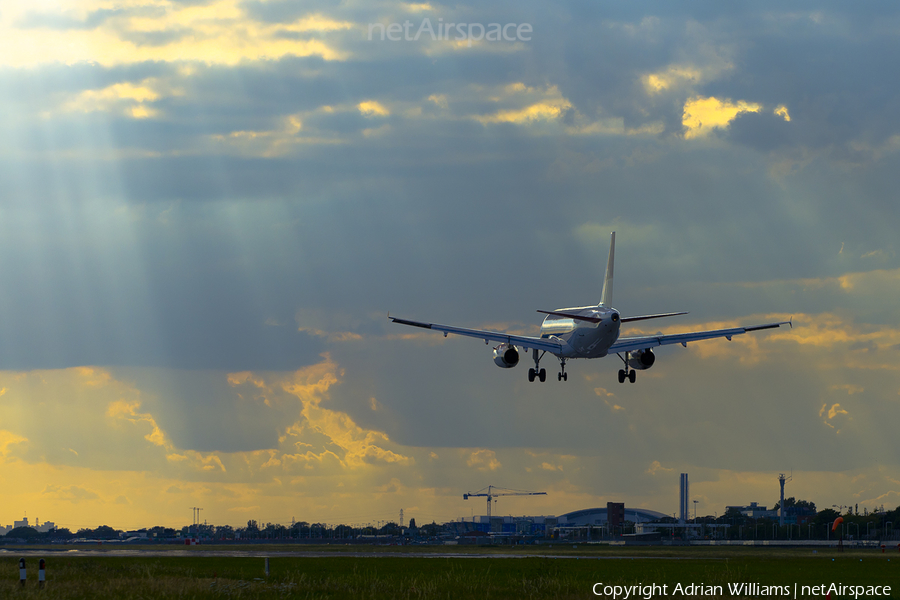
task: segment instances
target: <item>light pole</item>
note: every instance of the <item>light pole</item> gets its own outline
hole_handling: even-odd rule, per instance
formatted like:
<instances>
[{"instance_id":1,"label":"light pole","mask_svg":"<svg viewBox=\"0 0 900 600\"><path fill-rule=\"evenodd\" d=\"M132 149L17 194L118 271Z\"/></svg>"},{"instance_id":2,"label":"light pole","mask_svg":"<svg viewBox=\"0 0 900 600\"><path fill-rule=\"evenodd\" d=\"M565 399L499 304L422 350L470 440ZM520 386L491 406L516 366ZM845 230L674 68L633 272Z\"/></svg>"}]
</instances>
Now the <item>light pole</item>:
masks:
<instances>
[{"instance_id":1,"label":"light pole","mask_svg":"<svg viewBox=\"0 0 900 600\"><path fill-rule=\"evenodd\" d=\"M695 500L693 500L694 508L694 520L696 523L697 513L697 505L699 501Z\"/></svg>"}]
</instances>

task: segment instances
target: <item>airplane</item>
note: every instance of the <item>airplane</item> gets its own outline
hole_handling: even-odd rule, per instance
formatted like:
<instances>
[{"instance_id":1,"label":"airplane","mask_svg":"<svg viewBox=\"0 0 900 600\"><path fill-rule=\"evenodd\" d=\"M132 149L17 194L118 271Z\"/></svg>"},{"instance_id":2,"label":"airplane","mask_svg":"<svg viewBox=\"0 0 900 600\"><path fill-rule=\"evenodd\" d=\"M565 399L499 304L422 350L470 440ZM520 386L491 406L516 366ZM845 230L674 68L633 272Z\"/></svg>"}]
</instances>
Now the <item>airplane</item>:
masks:
<instances>
[{"instance_id":1,"label":"airplane","mask_svg":"<svg viewBox=\"0 0 900 600\"><path fill-rule=\"evenodd\" d=\"M585 358L600 358L615 352L623 362L625 367L618 372L619 383L636 382L636 371L650 369L657 359L651 349L655 347L679 343L686 347L689 342L725 337L730 342L733 336L756 331L778 328L784 325L792 326L792 320L751 326L673 334L650 335L619 338L620 328L623 323L688 314L684 312L676 312L624 317L612 305L615 235L612 231L608 260L600 301L597 305L557 309L553 311L537 310L546 316L541 326L539 337L515 335L507 333L472 329L415 321L388 316L392 322L442 332L446 338L450 333L499 343L493 350L493 361L501 368L514 368L519 362L518 347L522 347L526 354L531 350L535 367L528 370L528 382L546 381L546 370L540 367L540 360L548 351L560 361L559 381L567 381L566 364L568 359Z\"/></svg>"}]
</instances>

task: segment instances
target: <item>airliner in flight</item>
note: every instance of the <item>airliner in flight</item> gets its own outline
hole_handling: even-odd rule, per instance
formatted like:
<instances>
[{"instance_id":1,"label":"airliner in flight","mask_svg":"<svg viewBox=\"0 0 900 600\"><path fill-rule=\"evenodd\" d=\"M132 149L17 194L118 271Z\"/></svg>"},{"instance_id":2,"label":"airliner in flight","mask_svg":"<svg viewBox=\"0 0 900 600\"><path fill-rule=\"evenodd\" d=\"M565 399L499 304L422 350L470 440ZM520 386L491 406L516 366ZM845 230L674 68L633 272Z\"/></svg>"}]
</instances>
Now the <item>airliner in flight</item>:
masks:
<instances>
[{"instance_id":1,"label":"airliner in flight","mask_svg":"<svg viewBox=\"0 0 900 600\"><path fill-rule=\"evenodd\" d=\"M652 351L654 347L679 343L686 347L689 342L724 337L730 341L733 336L755 331L778 328L783 325L793 326L791 321L786 321L743 327L672 334L619 338L620 328L623 323L687 314L682 312L623 317L612 307L613 275L615 232L612 232L608 260L600 302L596 305L537 312L547 315L542 323L539 337L515 335L507 333L463 328L415 321L389 316L391 322L443 332L445 338L450 333L499 343L493 350L493 358L496 365L502 368L514 368L519 362L519 346L527 353L531 351L535 365L527 371L530 383L537 379L543 383L546 379L546 370L540 367L540 359L548 352L556 357L560 364L559 381L567 380L566 360L580 358L599 358L615 352L623 362L625 367L618 372L619 383L624 383L626 379L633 383L636 379L636 371L648 369L655 363L656 357Z\"/></svg>"}]
</instances>

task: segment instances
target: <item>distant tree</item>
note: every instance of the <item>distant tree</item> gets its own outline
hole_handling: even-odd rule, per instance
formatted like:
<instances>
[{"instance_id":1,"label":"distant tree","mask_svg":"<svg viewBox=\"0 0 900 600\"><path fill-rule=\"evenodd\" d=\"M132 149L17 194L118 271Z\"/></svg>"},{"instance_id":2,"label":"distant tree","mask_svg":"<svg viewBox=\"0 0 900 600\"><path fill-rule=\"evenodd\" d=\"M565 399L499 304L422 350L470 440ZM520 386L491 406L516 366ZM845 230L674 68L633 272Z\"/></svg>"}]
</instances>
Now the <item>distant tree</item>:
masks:
<instances>
[{"instance_id":1,"label":"distant tree","mask_svg":"<svg viewBox=\"0 0 900 600\"><path fill-rule=\"evenodd\" d=\"M443 528L441 525L437 525L435 521L430 524L426 524L421 527L421 534L428 536L436 536L440 534Z\"/></svg>"},{"instance_id":2,"label":"distant tree","mask_svg":"<svg viewBox=\"0 0 900 600\"><path fill-rule=\"evenodd\" d=\"M118 538L120 532L107 525L102 525L93 531L93 537L100 539L113 539Z\"/></svg>"},{"instance_id":3,"label":"distant tree","mask_svg":"<svg viewBox=\"0 0 900 600\"><path fill-rule=\"evenodd\" d=\"M7 532L6 537L13 539L26 539L40 537L41 534L35 529L31 527L17 527Z\"/></svg>"},{"instance_id":4,"label":"distant tree","mask_svg":"<svg viewBox=\"0 0 900 600\"><path fill-rule=\"evenodd\" d=\"M303 538L308 537L309 531L309 523L305 521L301 521L294 524L293 526L292 537Z\"/></svg>"},{"instance_id":5,"label":"distant tree","mask_svg":"<svg viewBox=\"0 0 900 600\"><path fill-rule=\"evenodd\" d=\"M840 514L839 512L829 508L828 509L824 509L817 514L813 521L814 524L819 525L831 524Z\"/></svg>"},{"instance_id":6,"label":"distant tree","mask_svg":"<svg viewBox=\"0 0 900 600\"><path fill-rule=\"evenodd\" d=\"M379 531L379 534L386 535L399 535L400 531L398 524L392 521L390 521L383 526Z\"/></svg>"},{"instance_id":7,"label":"distant tree","mask_svg":"<svg viewBox=\"0 0 900 600\"><path fill-rule=\"evenodd\" d=\"M416 529L416 523L415 518L410 518L409 523L409 529Z\"/></svg>"},{"instance_id":8,"label":"distant tree","mask_svg":"<svg viewBox=\"0 0 900 600\"><path fill-rule=\"evenodd\" d=\"M67 528L56 528L51 530L49 535L52 539L67 540L74 538L76 536Z\"/></svg>"},{"instance_id":9,"label":"distant tree","mask_svg":"<svg viewBox=\"0 0 900 600\"><path fill-rule=\"evenodd\" d=\"M797 500L793 497L785 498L785 508L788 509L794 508L801 509L808 509L816 513L816 506L814 502L803 500ZM780 510L780 502L776 502L773 510Z\"/></svg>"},{"instance_id":10,"label":"distant tree","mask_svg":"<svg viewBox=\"0 0 900 600\"><path fill-rule=\"evenodd\" d=\"M235 531L231 526L227 525L217 526L215 529L215 538L220 539L234 539L235 535Z\"/></svg>"},{"instance_id":11,"label":"distant tree","mask_svg":"<svg viewBox=\"0 0 900 600\"><path fill-rule=\"evenodd\" d=\"M334 527L334 537L340 539L348 538L352 536L352 527L342 524Z\"/></svg>"},{"instance_id":12,"label":"distant tree","mask_svg":"<svg viewBox=\"0 0 900 600\"><path fill-rule=\"evenodd\" d=\"M817 512L816 506L814 502L804 500L800 500L795 503L798 508L807 508L813 512Z\"/></svg>"}]
</instances>

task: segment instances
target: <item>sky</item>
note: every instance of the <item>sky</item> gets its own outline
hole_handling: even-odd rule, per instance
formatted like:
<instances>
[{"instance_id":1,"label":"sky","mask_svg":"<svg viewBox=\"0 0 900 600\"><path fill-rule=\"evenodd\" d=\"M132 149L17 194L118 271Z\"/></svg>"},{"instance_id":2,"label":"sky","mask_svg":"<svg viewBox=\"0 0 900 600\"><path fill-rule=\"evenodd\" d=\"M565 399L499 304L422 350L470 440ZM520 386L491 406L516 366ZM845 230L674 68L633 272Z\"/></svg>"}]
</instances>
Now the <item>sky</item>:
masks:
<instances>
[{"instance_id":1,"label":"sky","mask_svg":"<svg viewBox=\"0 0 900 600\"><path fill-rule=\"evenodd\" d=\"M555 2L417 2L341 0L38 0L0 5L0 489L0 525L29 516L74 530L106 524L121 529L190 524L195 506L213 524L314 522L360 524L414 518L420 523L485 514L484 502L461 497L489 485L548 493L544 496L498 498L493 515L557 515L614 501L671 514L678 510L679 473L688 473L698 515L722 514L726 505L776 504L779 472L792 476L785 493L819 506L900 506L900 462L895 433L900 411L900 262L897 245L900 132L900 80L893 76L900 16L896 3ZM536 335L543 310L599 302L611 230L617 232L614 306L626 315L689 310L688 316L629 324L622 334L687 331L792 319L794 327L658 350L656 364L630 384L617 384L618 358L570 361L568 382L556 382L554 358L544 358L548 382L528 384L527 365L498 370L482 342L390 324L387 316Z\"/></svg>"}]
</instances>

